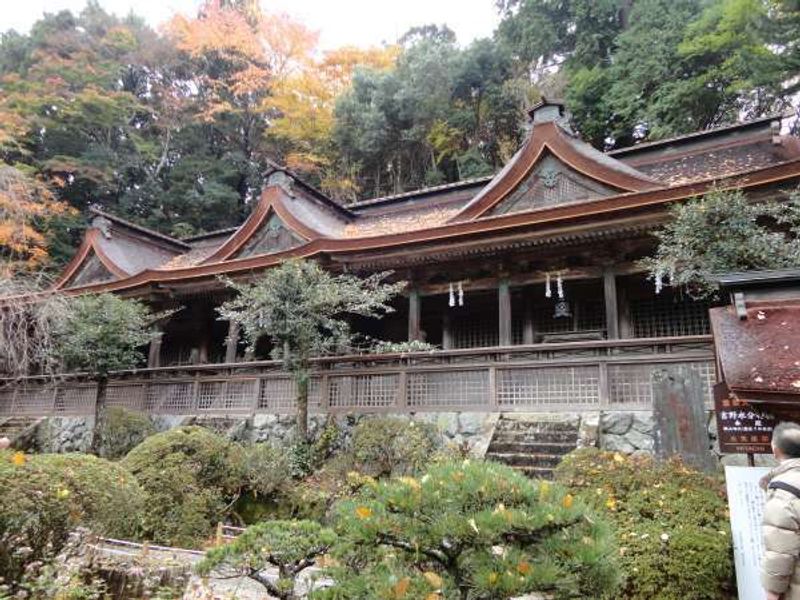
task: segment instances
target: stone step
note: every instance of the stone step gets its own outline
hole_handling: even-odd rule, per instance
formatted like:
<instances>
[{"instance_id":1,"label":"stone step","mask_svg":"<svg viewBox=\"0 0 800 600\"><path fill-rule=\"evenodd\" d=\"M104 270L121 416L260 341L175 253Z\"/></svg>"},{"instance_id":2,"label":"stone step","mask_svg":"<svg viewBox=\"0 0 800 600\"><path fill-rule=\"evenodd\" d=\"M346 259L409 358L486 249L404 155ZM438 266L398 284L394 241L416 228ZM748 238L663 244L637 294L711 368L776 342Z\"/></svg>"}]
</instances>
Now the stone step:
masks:
<instances>
[{"instance_id":1,"label":"stone step","mask_svg":"<svg viewBox=\"0 0 800 600\"><path fill-rule=\"evenodd\" d=\"M514 468L521 473L533 479L541 479L552 480L554 477L552 468L531 466L519 466Z\"/></svg>"},{"instance_id":2,"label":"stone step","mask_svg":"<svg viewBox=\"0 0 800 600\"><path fill-rule=\"evenodd\" d=\"M515 467L517 466L524 467L540 467L553 468L561 462L562 456L558 455L544 454L527 454L487 452L486 459Z\"/></svg>"},{"instance_id":3,"label":"stone step","mask_svg":"<svg viewBox=\"0 0 800 600\"><path fill-rule=\"evenodd\" d=\"M487 452L492 453L516 453L523 454L527 453L538 454L549 454L562 456L574 450L577 445L573 442L553 442L536 440L534 441L521 441L517 440L509 441L504 441L493 439L488 448Z\"/></svg>"},{"instance_id":4,"label":"stone step","mask_svg":"<svg viewBox=\"0 0 800 600\"><path fill-rule=\"evenodd\" d=\"M506 419L501 419L497 422L496 431L537 431L560 432L577 431L578 427L573 421L529 421Z\"/></svg>"},{"instance_id":5,"label":"stone step","mask_svg":"<svg viewBox=\"0 0 800 600\"><path fill-rule=\"evenodd\" d=\"M491 442L506 443L538 443L561 444L569 444L574 445L578 442L578 431L543 432L527 431L496 431Z\"/></svg>"}]
</instances>

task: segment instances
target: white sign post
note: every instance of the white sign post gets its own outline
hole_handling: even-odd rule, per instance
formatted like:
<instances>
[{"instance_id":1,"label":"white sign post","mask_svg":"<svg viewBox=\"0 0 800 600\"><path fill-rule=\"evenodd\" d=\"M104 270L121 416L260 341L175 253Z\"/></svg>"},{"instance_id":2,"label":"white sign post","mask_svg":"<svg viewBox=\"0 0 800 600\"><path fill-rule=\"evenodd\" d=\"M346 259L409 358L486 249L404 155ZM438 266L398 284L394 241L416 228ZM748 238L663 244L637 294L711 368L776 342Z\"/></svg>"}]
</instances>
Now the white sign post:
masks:
<instances>
[{"instance_id":1,"label":"white sign post","mask_svg":"<svg viewBox=\"0 0 800 600\"><path fill-rule=\"evenodd\" d=\"M761 525L765 495L758 482L770 469L763 467L747 467L725 466L725 474L730 516L738 592L739 600L764 600L766 596L760 582L760 565L763 554L763 546L761 534Z\"/></svg>"}]
</instances>

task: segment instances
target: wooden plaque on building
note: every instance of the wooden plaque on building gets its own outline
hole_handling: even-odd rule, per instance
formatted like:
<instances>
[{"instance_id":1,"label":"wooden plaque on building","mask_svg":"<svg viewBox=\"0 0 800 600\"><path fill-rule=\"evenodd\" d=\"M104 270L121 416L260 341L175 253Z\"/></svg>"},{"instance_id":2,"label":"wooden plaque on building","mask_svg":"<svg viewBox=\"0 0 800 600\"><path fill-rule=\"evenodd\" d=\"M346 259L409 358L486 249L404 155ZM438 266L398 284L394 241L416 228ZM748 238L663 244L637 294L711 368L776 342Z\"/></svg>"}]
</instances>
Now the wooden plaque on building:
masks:
<instances>
[{"instance_id":1,"label":"wooden plaque on building","mask_svg":"<svg viewBox=\"0 0 800 600\"><path fill-rule=\"evenodd\" d=\"M714 398L720 453L731 453L768 454L772 453L771 444L772 433L777 421L774 417L750 406L745 402L734 397L730 393L726 384L722 382L714 386Z\"/></svg>"}]
</instances>

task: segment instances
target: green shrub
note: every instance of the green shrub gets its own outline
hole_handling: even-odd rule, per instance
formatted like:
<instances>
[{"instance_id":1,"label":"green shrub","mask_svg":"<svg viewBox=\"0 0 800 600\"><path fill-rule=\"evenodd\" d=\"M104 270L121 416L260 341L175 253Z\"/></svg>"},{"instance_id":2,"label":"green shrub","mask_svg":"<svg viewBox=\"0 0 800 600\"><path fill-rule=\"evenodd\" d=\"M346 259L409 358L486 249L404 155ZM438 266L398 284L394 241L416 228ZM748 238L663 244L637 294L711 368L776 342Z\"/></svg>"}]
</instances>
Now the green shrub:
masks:
<instances>
[{"instance_id":1,"label":"green shrub","mask_svg":"<svg viewBox=\"0 0 800 600\"><path fill-rule=\"evenodd\" d=\"M119 465L93 456L77 454L26 456L18 452L0 451L0 573L6 581L18 581L26 566L36 561L45 561L54 556L64 544L71 529L78 525L84 525L99 534L111 537L134 537L139 529L144 505L144 493L130 472Z\"/></svg>"},{"instance_id":2,"label":"green shrub","mask_svg":"<svg viewBox=\"0 0 800 600\"><path fill-rule=\"evenodd\" d=\"M505 466L489 462L463 461L432 465L423 476L366 482L354 498L342 501L334 508L334 524L339 540L332 553L339 565L329 571L336 583L332 588L315 592L313 598L328 599L371 600L375 598L424 598L497 600L537 591L554 598L616 598L617 580L616 549L610 528L562 487L545 482L535 482Z\"/></svg>"},{"instance_id":3,"label":"green shrub","mask_svg":"<svg viewBox=\"0 0 800 600\"><path fill-rule=\"evenodd\" d=\"M123 457L146 438L156 433L156 429L150 418L146 415L119 407L110 407L105 411L103 420L95 433L99 438L97 448L100 456L111 459L119 459Z\"/></svg>"},{"instance_id":4,"label":"green shrub","mask_svg":"<svg viewBox=\"0 0 800 600\"><path fill-rule=\"evenodd\" d=\"M378 476L409 474L417 472L424 468L438 448L438 434L434 425L397 418L375 418L361 420L353 431L352 451L356 468L372 476Z\"/></svg>"},{"instance_id":5,"label":"green shrub","mask_svg":"<svg viewBox=\"0 0 800 600\"><path fill-rule=\"evenodd\" d=\"M726 597L730 593L733 570L727 508L721 481L690 469L678 460L660 461L648 456L627 457L594 449L581 449L567 456L555 472L557 480L575 491L576 495L605 513L616 527L625 582L623 597L631 599L660 599L665 600L689 598L700 600Z\"/></svg>"},{"instance_id":6,"label":"green shrub","mask_svg":"<svg viewBox=\"0 0 800 600\"><path fill-rule=\"evenodd\" d=\"M267 443L259 443L242 446L242 470L244 477L242 487L256 497L267 497L272 496L288 486L292 477L290 459L286 452L282 449Z\"/></svg>"},{"instance_id":7,"label":"green shrub","mask_svg":"<svg viewBox=\"0 0 800 600\"><path fill-rule=\"evenodd\" d=\"M216 524L224 519L231 503L245 483L244 458L241 446L204 428L195 426L178 428L151 436L133 450L123 459L122 464L132 472L146 492L147 502L143 525L145 537L155 542L184 546L194 546L210 534Z\"/></svg>"}]
</instances>

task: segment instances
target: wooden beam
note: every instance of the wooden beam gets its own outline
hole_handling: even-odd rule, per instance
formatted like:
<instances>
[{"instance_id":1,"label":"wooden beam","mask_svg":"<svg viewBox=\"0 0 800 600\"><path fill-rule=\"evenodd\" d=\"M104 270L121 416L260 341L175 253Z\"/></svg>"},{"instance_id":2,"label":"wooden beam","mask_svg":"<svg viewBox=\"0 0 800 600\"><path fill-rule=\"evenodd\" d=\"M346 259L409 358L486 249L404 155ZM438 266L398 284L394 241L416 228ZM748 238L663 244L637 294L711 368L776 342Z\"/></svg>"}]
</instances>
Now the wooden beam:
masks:
<instances>
[{"instance_id":1,"label":"wooden beam","mask_svg":"<svg viewBox=\"0 0 800 600\"><path fill-rule=\"evenodd\" d=\"M499 282L498 289L498 310L499 320L498 324L499 328L499 346L512 346L512 329L510 285L508 279L504 279Z\"/></svg>"},{"instance_id":2,"label":"wooden beam","mask_svg":"<svg viewBox=\"0 0 800 600\"><path fill-rule=\"evenodd\" d=\"M620 335L618 308L618 302L616 280L616 271L611 268L606 268L603 273L603 281L605 308L607 339L619 339Z\"/></svg>"},{"instance_id":3,"label":"wooden beam","mask_svg":"<svg viewBox=\"0 0 800 600\"><path fill-rule=\"evenodd\" d=\"M409 292L409 304L408 327L408 341L417 341L421 339L421 304L419 291L416 289L411 289Z\"/></svg>"}]
</instances>

